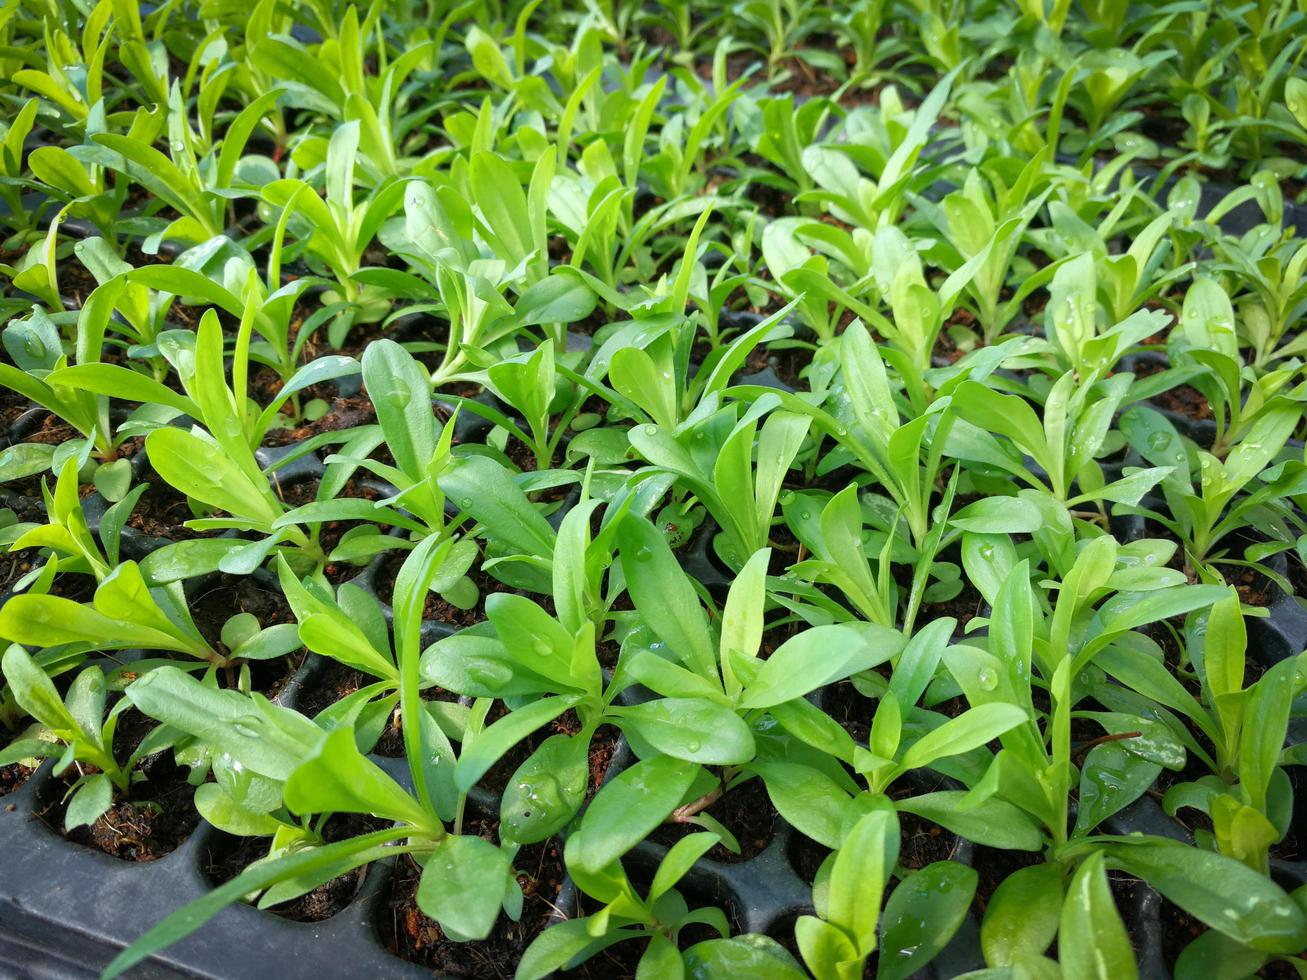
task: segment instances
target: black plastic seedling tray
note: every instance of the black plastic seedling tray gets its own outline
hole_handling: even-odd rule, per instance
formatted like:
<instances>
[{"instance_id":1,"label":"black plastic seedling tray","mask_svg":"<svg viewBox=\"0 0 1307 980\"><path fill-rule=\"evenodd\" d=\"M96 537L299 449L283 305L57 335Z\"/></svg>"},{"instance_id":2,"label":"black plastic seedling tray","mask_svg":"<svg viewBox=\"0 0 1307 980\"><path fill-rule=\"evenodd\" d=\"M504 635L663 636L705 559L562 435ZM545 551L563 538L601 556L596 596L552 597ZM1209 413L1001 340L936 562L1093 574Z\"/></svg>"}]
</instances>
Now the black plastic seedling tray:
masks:
<instances>
[{"instance_id":1,"label":"black plastic seedling tray","mask_svg":"<svg viewBox=\"0 0 1307 980\"><path fill-rule=\"evenodd\" d=\"M213 888L202 870L203 856L214 831L203 823L180 848L150 864L125 862L66 840L35 814L41 785L50 776L48 764L0 805L0 976L38 980L81 980L94 977L131 940L163 917ZM382 863L369 869L351 906L321 923L297 923L239 903L224 910L201 929L139 966L131 975L142 978L320 978L370 977L397 978L429 977L431 972L392 955L383 947L372 923L388 868Z\"/></svg>"}]
</instances>

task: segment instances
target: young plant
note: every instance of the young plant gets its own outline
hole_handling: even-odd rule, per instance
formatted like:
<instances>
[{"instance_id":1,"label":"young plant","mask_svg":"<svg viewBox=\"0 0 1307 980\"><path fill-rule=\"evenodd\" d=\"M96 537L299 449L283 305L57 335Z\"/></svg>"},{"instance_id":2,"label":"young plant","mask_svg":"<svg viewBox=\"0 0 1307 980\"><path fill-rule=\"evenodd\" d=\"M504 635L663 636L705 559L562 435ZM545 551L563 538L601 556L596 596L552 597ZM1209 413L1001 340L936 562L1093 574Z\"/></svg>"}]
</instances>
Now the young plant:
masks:
<instances>
[{"instance_id":1,"label":"young plant","mask_svg":"<svg viewBox=\"0 0 1307 980\"><path fill-rule=\"evenodd\" d=\"M302 816L335 813L367 813L393 821L394 826L327 844L310 844L253 864L232 880L163 920L117 956L104 973L113 979L162 948L203 926L218 911L252 893L262 893L265 900L284 901L372 861L407 853L423 867L417 903L455 942L488 937L502 909L512 916L520 914L522 895L512 868L513 845L498 847L483 838L461 833L464 797L453 778L457 759L444 726L458 719L423 701L420 694L421 614L431 579L435 575L438 538L425 539L406 559L395 585L394 618L405 748L413 790L407 790L359 751L355 732L347 724L325 730L311 721L260 696L215 690L175 670L160 667L127 687L127 697L145 713L240 762L242 769L269 788L275 807L283 800L290 813Z\"/></svg>"},{"instance_id":2,"label":"young plant","mask_svg":"<svg viewBox=\"0 0 1307 980\"><path fill-rule=\"evenodd\" d=\"M132 703L120 698L106 714L108 688L104 672L98 665L84 668L70 684L66 698L62 698L40 664L16 643L5 651L2 663L4 678L14 699L40 726L7 746L0 754L0 766L35 758L54 758L57 775L77 764L80 775L66 793L65 831L93 823L109 809L115 797L128 793L137 764L147 756L171 747L175 735L162 726L153 729L121 765L114 754L113 743L119 717ZM81 772L82 765L94 767L98 772Z\"/></svg>"},{"instance_id":3,"label":"young plant","mask_svg":"<svg viewBox=\"0 0 1307 980\"><path fill-rule=\"evenodd\" d=\"M1217 564L1259 564L1259 559L1272 552L1265 544L1246 551L1243 559L1233 558L1221 545L1239 531L1272 538L1271 549L1288 547L1293 537L1283 516L1289 495L1298 493L1302 477L1301 466L1291 463L1268 471L1267 466L1279 455L1302 420L1302 403L1277 396L1257 413L1241 441L1230 450L1223 460L1182 440L1169 419L1152 409L1139 405L1122 414L1120 428L1131 447L1160 470L1169 469L1160 482L1167 510L1152 506L1123 508L1127 512L1144 514L1169 530L1184 547L1186 572L1194 576Z\"/></svg>"},{"instance_id":4,"label":"young plant","mask_svg":"<svg viewBox=\"0 0 1307 980\"><path fill-rule=\"evenodd\" d=\"M894 809L881 808L863 814L851 827L843 843L819 873L813 894L817 915L801 915L795 924L795 936L806 965L817 980L852 980L863 975L868 960L877 952L876 977L900 980L925 967L948 943L965 919L979 877L974 869L949 861L935 862L903 877L882 908L883 896L899 853L899 826Z\"/></svg>"},{"instance_id":5,"label":"young plant","mask_svg":"<svg viewBox=\"0 0 1307 980\"><path fill-rule=\"evenodd\" d=\"M1047 153L1041 151L1024 166L1010 188L1004 184L999 166L1008 160L995 161L991 168L970 171L961 188L945 196L938 207L922 200L920 207L945 237L935 251L945 268L960 269L980 255L981 263L962 287L976 318L984 345L993 345L1022 308L1023 300L1053 277L1059 263L1051 263L1033 274L1022 276L1019 285L1008 295L1003 294L1013 275L1013 268L1024 234L1050 192L1035 193L1047 165Z\"/></svg>"},{"instance_id":6,"label":"young plant","mask_svg":"<svg viewBox=\"0 0 1307 980\"><path fill-rule=\"evenodd\" d=\"M145 447L153 469L164 481L187 496L228 516L198 518L187 525L200 530L229 529L258 532L263 537L253 542L224 538L222 545L183 546L200 560L192 575L218 567L229 572L248 572L259 566L275 548L285 543L298 561L311 567L327 561L318 542L319 525L308 530L279 523L287 509L254 454L281 407L295 392L318 382L356 372L358 365L351 357L325 357L301 368L270 404L260 411L247 397L248 359L255 309L247 306L237 337L230 386L226 379L223 333L216 312L207 309L195 334L172 330L161 341L164 355L176 369L186 395L118 364L88 363L60 371L58 380L76 388L126 399L148 401L203 424L189 431L165 424L168 418L152 420ZM332 491L332 482L325 479L319 484L319 494Z\"/></svg>"},{"instance_id":7,"label":"young plant","mask_svg":"<svg viewBox=\"0 0 1307 980\"><path fill-rule=\"evenodd\" d=\"M98 522L98 535L104 547L97 543L89 527L80 496L75 460L65 461L52 494L43 483L42 487L47 519L45 524L29 523L6 528L5 536L9 551L14 552L33 547L49 548L49 558L11 586L14 593L25 589L40 594L48 592L55 576L61 572L73 572L92 575L97 583L104 580L119 563L122 530L146 486L141 484L129 491L118 487L108 488L109 476L100 481L118 502L107 508ZM130 485L130 470L126 470L124 485Z\"/></svg>"},{"instance_id":8,"label":"young plant","mask_svg":"<svg viewBox=\"0 0 1307 980\"><path fill-rule=\"evenodd\" d=\"M981 842L992 833L1020 836L1021 842L998 845L1030 850L1047 849L1047 862L1013 873L995 894L982 923L981 943L990 966L1011 965L1014 955L1040 955L1057 935L1068 878L1079 864L1099 852L1109 865L1139 875L1191 914L1235 940L1273 951L1286 948L1307 930L1307 919L1277 886L1234 860L1141 834L1124 838L1094 836L1095 828L1147 791L1163 767L1181 768L1184 752L1161 725L1152 725L1143 739L1142 719L1129 715L1095 719L1118 737L1091 744L1079 769L1073 762L1072 720L1077 702L1086 695L1083 671L1116 648L1129 647L1138 627L1206 607L1227 592L1214 586L1173 585L1174 576L1141 576L1120 563L1120 549L1112 538L1102 535L1087 543L1061 584L1050 617L1036 609L1026 563L1013 563L996 595L986 651L967 643L948 648L943 661L972 706L997 703L1021 706L1029 720L999 736L1002 748L985 769L964 774L968 791L942 791L912 798L901 806ZM974 808L999 800L1012 808L1005 820L969 820ZM1034 683L1047 687L1052 706L1046 715L1035 709L1031 691ZM1071 793L1078 777L1077 817L1071 821ZM1257 894L1258 902L1245 904L1246 894Z\"/></svg>"},{"instance_id":9,"label":"young plant","mask_svg":"<svg viewBox=\"0 0 1307 980\"><path fill-rule=\"evenodd\" d=\"M775 409L775 400L763 395L741 416L738 404L710 412L712 402L702 403L698 412L675 432L654 424L633 427L629 436L632 447L652 465L641 474L670 473L700 500L722 530L713 543L718 555L731 567L738 568L759 549L767 546L776 505L789 468L803 446L810 422L807 417Z\"/></svg>"},{"instance_id":10,"label":"young plant","mask_svg":"<svg viewBox=\"0 0 1307 980\"><path fill-rule=\"evenodd\" d=\"M643 897L636 889L619 860L598 873L572 872L579 889L603 907L595 913L556 923L536 938L524 953L515 973L516 980L540 980L560 969L577 966L619 942L640 941L647 943L639 962L639 970L652 976L684 975L688 954L682 954L677 941L682 930L691 925L707 926L723 938L729 936L729 924L722 909L715 907L692 908L676 886L697 860L720 840L715 833L695 833L678 841L663 858ZM569 839L565 856L571 869L574 837Z\"/></svg>"},{"instance_id":11,"label":"young plant","mask_svg":"<svg viewBox=\"0 0 1307 980\"><path fill-rule=\"evenodd\" d=\"M454 429L453 422L442 427L432 407L425 368L395 342L383 339L369 344L363 356L363 379L377 416L377 425L362 427L344 441L338 453L326 457L327 470L317 500L288 511L272 523L275 530L306 524L315 528L332 521L363 521L346 533L327 560L363 562L382 551L411 548L426 536L435 536L442 542L437 561L440 569L433 580L434 590L463 609L476 603L477 589L465 575L478 553L471 538L457 535L459 524L446 516L446 498L438 480L454 465L450 452ZM367 470L394 488L392 494L377 501L337 497L332 489L343 486L358 467ZM388 448L394 463L383 463L370 455L380 444ZM407 536L379 533L385 524L408 532Z\"/></svg>"},{"instance_id":12,"label":"young plant","mask_svg":"<svg viewBox=\"0 0 1307 980\"><path fill-rule=\"evenodd\" d=\"M69 362L58 326L44 311L35 307L26 319L12 321L3 332L4 345L14 364L0 363L0 384L41 406L75 429L83 437L58 444L16 443L0 452L0 477L7 481L33 475L49 470L59 472L67 460L74 459L79 470L94 456L97 462L115 463L125 436L115 432L109 416L109 398L67 384L60 373ZM101 305L110 298L96 290L78 315L79 323L88 323L88 330L78 329L77 362L88 363L99 359L104 331L96 328L109 314Z\"/></svg>"},{"instance_id":13,"label":"young plant","mask_svg":"<svg viewBox=\"0 0 1307 980\"><path fill-rule=\"evenodd\" d=\"M289 229L303 243L308 255L331 271L338 287L323 298L338 312L328 331L330 343L339 348L352 325L380 320L390 309L389 299L357 280L354 275L363 267L363 256L384 223L401 203L406 183L395 180L382 181L362 202L354 199L361 124L354 120L340 125L333 133L323 156L324 196L302 179L289 177L271 181L260 188L261 198L272 207L290 211Z\"/></svg>"},{"instance_id":14,"label":"young plant","mask_svg":"<svg viewBox=\"0 0 1307 980\"><path fill-rule=\"evenodd\" d=\"M1181 682L1157 657L1124 647L1105 651L1097 663L1112 677L1153 704L1174 738L1210 769L1212 774L1170 786L1162 802L1172 816L1183 808L1193 808L1211 819L1212 829L1195 832L1200 843L1265 874L1269 873L1268 851L1288 833L1294 793L1283 765L1299 759L1283 752L1293 700L1304 686L1304 656L1292 657L1278 663L1254 683L1245 686L1247 636L1237 594L1232 590L1204 615L1191 616L1186 630L1188 658L1201 689L1201 702L1195 701ZM1135 698L1117 699L1109 691L1107 704L1117 703L1122 711L1136 710ZM1197 741L1177 716L1188 719L1214 750Z\"/></svg>"},{"instance_id":15,"label":"young plant","mask_svg":"<svg viewBox=\"0 0 1307 980\"><path fill-rule=\"evenodd\" d=\"M809 418L814 431L835 444L822 465L831 468L854 460L879 483L902 513L915 547L922 548L930 533L931 501L941 477L944 448L955 419L953 413L946 410L947 401L928 403L926 393L918 388L914 400L924 402L923 413L904 422L882 356L865 328L855 320L839 339L839 361L842 383L831 387L828 396L829 408L813 404L812 400L791 393L769 394L767 389L739 385L726 393L738 397L779 398L783 410Z\"/></svg>"},{"instance_id":16,"label":"young plant","mask_svg":"<svg viewBox=\"0 0 1307 980\"><path fill-rule=\"evenodd\" d=\"M1122 477L1107 484L1097 457L1104 447L1114 416L1130 391L1132 375L1119 373L1106 378L1096 367L1086 379L1078 379L1074 371L1068 371L1055 381L1044 400L1042 419L1020 395L1002 394L982 382L967 379L952 392L952 408L958 418L951 435L947 451L957 458L999 470L1049 495L1068 508L1105 501L1133 506L1157 483L1174 474L1168 465L1127 469ZM1096 518L1105 523L1101 513Z\"/></svg>"},{"instance_id":17,"label":"young plant","mask_svg":"<svg viewBox=\"0 0 1307 980\"><path fill-rule=\"evenodd\" d=\"M1246 438L1257 421L1266 412L1283 406L1285 398L1300 402L1305 395L1299 386L1288 388L1299 375L1294 361L1277 368L1258 371L1248 370L1240 354L1234 309L1223 288L1214 279L1200 278L1192 285L1185 296L1180 331L1173 331L1168 339L1168 354L1172 363L1181 367L1196 365L1198 369L1188 377L1188 383L1205 396L1217 431L1209 451L1222 460L1234 446Z\"/></svg>"}]
</instances>

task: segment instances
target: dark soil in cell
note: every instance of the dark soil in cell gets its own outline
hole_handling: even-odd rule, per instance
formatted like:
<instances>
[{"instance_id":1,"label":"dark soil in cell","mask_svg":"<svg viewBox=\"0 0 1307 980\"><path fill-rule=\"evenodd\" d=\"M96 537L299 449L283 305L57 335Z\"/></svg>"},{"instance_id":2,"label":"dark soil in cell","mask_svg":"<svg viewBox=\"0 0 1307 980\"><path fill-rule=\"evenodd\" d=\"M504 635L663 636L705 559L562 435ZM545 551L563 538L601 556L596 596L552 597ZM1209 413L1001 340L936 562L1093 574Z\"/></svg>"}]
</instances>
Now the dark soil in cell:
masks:
<instances>
[{"instance_id":1,"label":"dark soil in cell","mask_svg":"<svg viewBox=\"0 0 1307 980\"><path fill-rule=\"evenodd\" d=\"M20 789L28 780L35 769L15 763L0 767L0 797L6 796Z\"/></svg>"},{"instance_id":2,"label":"dark soil in cell","mask_svg":"<svg viewBox=\"0 0 1307 980\"><path fill-rule=\"evenodd\" d=\"M202 536L200 532L189 529L183 524L196 517L186 497L152 472L143 477L147 487L127 519L127 526L141 533L152 537L167 538L174 541L190 539Z\"/></svg>"},{"instance_id":3,"label":"dark soil in cell","mask_svg":"<svg viewBox=\"0 0 1307 980\"><path fill-rule=\"evenodd\" d=\"M297 898L271 907L267 910L286 919L302 922L324 921L345 909L355 897L368 869L364 866L325 882ZM266 856L272 837L239 837L215 831L207 843L202 857L204 873L215 887L233 879L254 862ZM385 828L386 822L373 817L351 814L341 814L331 818L324 827L323 838L325 843L333 843Z\"/></svg>"},{"instance_id":4,"label":"dark soil in cell","mask_svg":"<svg viewBox=\"0 0 1307 980\"><path fill-rule=\"evenodd\" d=\"M1155 405L1174 413L1196 421L1212 419L1213 413L1206 397L1190 385L1182 384L1155 395L1151 400Z\"/></svg>"},{"instance_id":5,"label":"dark soil in cell","mask_svg":"<svg viewBox=\"0 0 1307 980\"><path fill-rule=\"evenodd\" d=\"M205 588L191 597L190 610L196 626L208 642L221 652L226 652L220 641L221 629L229 618L240 613L251 613L262 627L295 622L294 616L281 593L251 577L235 576L219 573ZM256 660L248 662L253 688L273 700L279 696L304 660L305 653L302 649L290 655L268 660Z\"/></svg>"},{"instance_id":6,"label":"dark soil in cell","mask_svg":"<svg viewBox=\"0 0 1307 980\"><path fill-rule=\"evenodd\" d=\"M21 440L27 443L57 445L76 439L82 438L80 433L70 425L64 422L53 414L47 414L43 420L40 427Z\"/></svg>"},{"instance_id":7,"label":"dark soil in cell","mask_svg":"<svg viewBox=\"0 0 1307 980\"><path fill-rule=\"evenodd\" d=\"M777 813L766 791L762 779L755 777L731 788L717 801L702 811L718 821L735 835L740 846L740 853L733 852L720 843L706 853L708 859L728 864L738 863L751 859L765 850L773 838ZM648 839L669 847L687 835L709 829L696 824L669 822L657 829Z\"/></svg>"},{"instance_id":8,"label":"dark soil in cell","mask_svg":"<svg viewBox=\"0 0 1307 980\"><path fill-rule=\"evenodd\" d=\"M857 742L865 744L869 738L871 721L874 715L875 703L858 692L851 681L845 680L829 686L823 691L821 707L830 717L841 725Z\"/></svg>"},{"instance_id":9,"label":"dark soil in cell","mask_svg":"<svg viewBox=\"0 0 1307 980\"><path fill-rule=\"evenodd\" d=\"M983 914L999 885L1013 872L1042 862L1042 855L1037 852L1004 850L978 845L974 849L973 866L978 874L978 882L972 906L978 920L983 919Z\"/></svg>"},{"instance_id":10,"label":"dark soil in cell","mask_svg":"<svg viewBox=\"0 0 1307 980\"><path fill-rule=\"evenodd\" d=\"M1276 597L1279 590L1271 580L1256 569L1236 566L1225 566L1222 571L1227 583L1235 587L1241 602L1247 605L1262 607L1270 605Z\"/></svg>"},{"instance_id":11,"label":"dark soil in cell","mask_svg":"<svg viewBox=\"0 0 1307 980\"><path fill-rule=\"evenodd\" d=\"M957 620L956 632L962 633L971 619L983 614L986 609L984 596L964 577L962 588L958 595L946 601L923 606L917 621L920 627L938 618L951 617Z\"/></svg>"},{"instance_id":12,"label":"dark soil in cell","mask_svg":"<svg viewBox=\"0 0 1307 980\"><path fill-rule=\"evenodd\" d=\"M346 397L334 396L330 398L330 406L327 412L315 421L303 423L295 427L271 429L263 440L263 445L272 447L283 446L302 441L322 433L344 430L373 423L376 417L370 400L363 395ZM311 389L300 396L302 404L314 396Z\"/></svg>"},{"instance_id":13,"label":"dark soil in cell","mask_svg":"<svg viewBox=\"0 0 1307 980\"><path fill-rule=\"evenodd\" d=\"M0 386L0 439L8 440L11 429L17 420L30 411L44 411L35 407L22 395L15 391L6 387ZM6 351L0 359L5 363L12 363Z\"/></svg>"},{"instance_id":14,"label":"dark soil in cell","mask_svg":"<svg viewBox=\"0 0 1307 980\"><path fill-rule=\"evenodd\" d=\"M975 329L977 320L969 311L960 308L954 312L937 337L932 352L932 363L938 366L953 365L970 351L958 346L956 341L949 331L949 326L962 326Z\"/></svg>"},{"instance_id":15,"label":"dark soil in cell","mask_svg":"<svg viewBox=\"0 0 1307 980\"><path fill-rule=\"evenodd\" d=\"M126 798L116 794L115 803L94 823L65 833L65 791L71 788L81 774L77 765L40 786L37 814L50 828L71 840L126 861L149 862L168 854L187 840L200 821L193 804L194 789L187 781L187 770L175 764L171 750L165 750L143 759L137 769L144 779L133 783ZM134 710L129 710L120 719L113 746L115 757L123 762L154 725ZM93 768L81 767L82 772L93 772Z\"/></svg>"},{"instance_id":16,"label":"dark soil in cell","mask_svg":"<svg viewBox=\"0 0 1307 980\"><path fill-rule=\"evenodd\" d=\"M783 347L775 348L759 346L750 351L745 363L745 373L753 373L770 368L781 381L793 388L802 390L806 388L806 383L801 375L811 362L811 353L805 349L798 347Z\"/></svg>"},{"instance_id":17,"label":"dark soil in cell","mask_svg":"<svg viewBox=\"0 0 1307 980\"><path fill-rule=\"evenodd\" d=\"M217 642L223 624L232 616L241 613L252 613L264 627L279 623L295 622L294 617L281 592L270 586L262 585L256 578L219 573L211 584L191 597L190 607L192 616L198 629L211 642Z\"/></svg>"},{"instance_id":18,"label":"dark soil in cell","mask_svg":"<svg viewBox=\"0 0 1307 980\"><path fill-rule=\"evenodd\" d=\"M550 840L521 848L512 862L524 895L523 913L517 923L501 915L489 939L465 943L448 940L438 924L417 907L416 896L422 871L408 855L399 859L389 888L382 901L377 920L383 943L395 954L448 975L482 978L511 978L524 951L557 912L556 900L565 875L560 843ZM497 821L484 820L465 826L464 831L494 840L497 834Z\"/></svg>"},{"instance_id":19,"label":"dark soil in cell","mask_svg":"<svg viewBox=\"0 0 1307 980\"><path fill-rule=\"evenodd\" d=\"M935 862L953 860L957 854L958 838L942 828L912 813L899 812L899 821L901 833L899 864L906 869L918 870ZM910 789L892 794L897 798L904 798L914 795Z\"/></svg>"}]
</instances>

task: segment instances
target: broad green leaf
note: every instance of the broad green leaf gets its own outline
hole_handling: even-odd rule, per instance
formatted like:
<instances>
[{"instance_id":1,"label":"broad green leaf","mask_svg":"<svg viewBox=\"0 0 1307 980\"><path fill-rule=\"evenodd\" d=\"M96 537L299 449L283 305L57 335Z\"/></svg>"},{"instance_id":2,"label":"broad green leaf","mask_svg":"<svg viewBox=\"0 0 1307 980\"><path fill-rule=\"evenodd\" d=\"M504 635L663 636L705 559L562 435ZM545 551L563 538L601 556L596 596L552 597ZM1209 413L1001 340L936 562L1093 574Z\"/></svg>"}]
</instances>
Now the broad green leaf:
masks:
<instances>
[{"instance_id":1,"label":"broad green leaf","mask_svg":"<svg viewBox=\"0 0 1307 980\"><path fill-rule=\"evenodd\" d=\"M655 829L682 801L700 768L697 764L665 756L658 756L637 763L606 784L594 798L569 843L569 861L574 848L579 868L596 875L619 858Z\"/></svg>"},{"instance_id":2,"label":"broad green leaf","mask_svg":"<svg viewBox=\"0 0 1307 980\"><path fill-rule=\"evenodd\" d=\"M438 845L425 864L416 897L419 908L459 940L484 939L491 933L511 881L511 862L508 853L479 837L463 835L448 835Z\"/></svg>"},{"instance_id":3,"label":"broad green leaf","mask_svg":"<svg viewBox=\"0 0 1307 980\"><path fill-rule=\"evenodd\" d=\"M748 726L731 708L705 699L664 697L617 710L618 721L624 729L631 728L638 737L666 755L707 765L741 764L751 760L755 752L754 738Z\"/></svg>"},{"instance_id":4,"label":"broad green leaf","mask_svg":"<svg viewBox=\"0 0 1307 980\"><path fill-rule=\"evenodd\" d=\"M1059 961L1067 974L1092 980L1132 980L1138 973L1130 938L1114 904L1101 853L1093 854L1081 864L1069 884L1061 915L1058 937Z\"/></svg>"}]
</instances>

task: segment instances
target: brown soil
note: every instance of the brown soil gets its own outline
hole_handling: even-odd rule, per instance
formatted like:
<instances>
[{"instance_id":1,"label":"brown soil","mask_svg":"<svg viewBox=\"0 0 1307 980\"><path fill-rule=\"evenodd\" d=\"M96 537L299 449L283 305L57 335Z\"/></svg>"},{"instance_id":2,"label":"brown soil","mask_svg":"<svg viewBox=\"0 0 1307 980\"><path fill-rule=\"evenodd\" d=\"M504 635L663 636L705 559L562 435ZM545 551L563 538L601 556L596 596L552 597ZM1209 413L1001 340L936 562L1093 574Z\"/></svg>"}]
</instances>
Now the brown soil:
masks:
<instances>
[{"instance_id":1,"label":"brown soil","mask_svg":"<svg viewBox=\"0 0 1307 980\"><path fill-rule=\"evenodd\" d=\"M1270 605L1276 597L1279 590L1272 581L1256 569L1237 566L1228 566L1222 572L1227 583L1235 587L1242 603L1253 606L1264 607Z\"/></svg>"},{"instance_id":2,"label":"brown soil","mask_svg":"<svg viewBox=\"0 0 1307 980\"><path fill-rule=\"evenodd\" d=\"M338 431L370 424L376 420L375 412L369 399L362 395L346 397L335 396L333 386L328 393L331 408L317 420L291 428L281 428L270 430L263 441L264 446L279 447L302 441L325 432ZM314 397L324 397L313 393L315 389L311 388L301 393L301 400L306 401Z\"/></svg>"},{"instance_id":3,"label":"brown soil","mask_svg":"<svg viewBox=\"0 0 1307 980\"><path fill-rule=\"evenodd\" d=\"M719 843L704 855L711 860L727 864L741 863L757 856L769 845L774 835L774 827L778 814L769 797L761 778L754 777L732 788L704 812L717 820L735 835L740 846L740 853L734 853ZM706 828L690 823L665 823L651 834L649 840L669 847L690 834L700 832Z\"/></svg>"},{"instance_id":4,"label":"brown soil","mask_svg":"<svg viewBox=\"0 0 1307 980\"><path fill-rule=\"evenodd\" d=\"M874 715L875 703L858 692L851 681L845 680L829 686L824 689L822 696L822 707L826 714L842 726L857 742L865 744L869 738L871 721Z\"/></svg>"},{"instance_id":5,"label":"brown soil","mask_svg":"<svg viewBox=\"0 0 1307 980\"><path fill-rule=\"evenodd\" d=\"M187 840L201 819L193 804L193 788L186 780L186 770L175 765L171 749L148 757L139 764L138 772L146 778L132 784L128 799L119 798L95 823L64 833L65 807L64 796L81 774L75 766L41 786L37 815L54 830L74 842L98 849L109 855L126 861L149 862L168 854ZM125 713L120 719L113 746L116 757L121 763L154 725L133 709ZM93 768L81 767L82 771L93 772Z\"/></svg>"},{"instance_id":6,"label":"brown soil","mask_svg":"<svg viewBox=\"0 0 1307 980\"><path fill-rule=\"evenodd\" d=\"M25 784L35 769L15 763L0 767L0 798L17 791Z\"/></svg>"},{"instance_id":7,"label":"brown soil","mask_svg":"<svg viewBox=\"0 0 1307 980\"><path fill-rule=\"evenodd\" d=\"M801 375L811 361L810 353L806 349L797 347L785 347L771 348L759 346L750 351L744 366L745 373L754 373L770 368L781 381L798 390L806 390L807 386Z\"/></svg>"},{"instance_id":8,"label":"brown soil","mask_svg":"<svg viewBox=\"0 0 1307 980\"><path fill-rule=\"evenodd\" d=\"M1205 396L1190 385L1182 384L1153 396L1151 402L1163 409L1193 420L1206 420L1214 417L1211 408Z\"/></svg>"},{"instance_id":9,"label":"brown soil","mask_svg":"<svg viewBox=\"0 0 1307 980\"><path fill-rule=\"evenodd\" d=\"M422 871L408 855L399 860L390 886L382 900L378 921L383 944L396 955L446 974L480 978L511 978L523 952L556 913L556 900L565 875L560 845L553 839L520 849L513 862L525 899L521 919L516 923L501 915L489 939L464 943L449 941L438 924L419 909L415 899ZM468 825L464 830L494 841L497 836L497 821L483 820Z\"/></svg>"},{"instance_id":10,"label":"brown soil","mask_svg":"<svg viewBox=\"0 0 1307 980\"><path fill-rule=\"evenodd\" d=\"M961 634L969 621L982 613L986 607L983 595L964 576L962 588L956 597L943 602L923 606L918 619L918 628L936 619L953 616L957 621L956 632Z\"/></svg>"}]
</instances>

